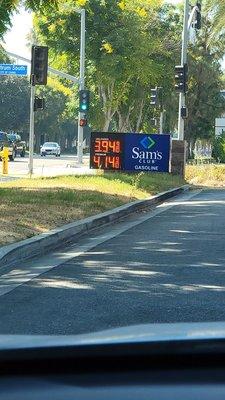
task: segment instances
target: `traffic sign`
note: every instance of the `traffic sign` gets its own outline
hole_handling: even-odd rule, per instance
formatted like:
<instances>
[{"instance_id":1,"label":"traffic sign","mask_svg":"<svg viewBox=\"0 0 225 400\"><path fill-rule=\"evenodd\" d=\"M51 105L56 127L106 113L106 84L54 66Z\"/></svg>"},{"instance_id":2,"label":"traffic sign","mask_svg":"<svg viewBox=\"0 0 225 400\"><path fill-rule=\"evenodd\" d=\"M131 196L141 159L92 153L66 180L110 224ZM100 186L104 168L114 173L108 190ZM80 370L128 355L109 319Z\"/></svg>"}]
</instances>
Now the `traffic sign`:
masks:
<instances>
[{"instance_id":1,"label":"traffic sign","mask_svg":"<svg viewBox=\"0 0 225 400\"><path fill-rule=\"evenodd\" d=\"M14 75L23 76L27 75L27 66L25 65L6 64L0 64L0 75Z\"/></svg>"}]
</instances>

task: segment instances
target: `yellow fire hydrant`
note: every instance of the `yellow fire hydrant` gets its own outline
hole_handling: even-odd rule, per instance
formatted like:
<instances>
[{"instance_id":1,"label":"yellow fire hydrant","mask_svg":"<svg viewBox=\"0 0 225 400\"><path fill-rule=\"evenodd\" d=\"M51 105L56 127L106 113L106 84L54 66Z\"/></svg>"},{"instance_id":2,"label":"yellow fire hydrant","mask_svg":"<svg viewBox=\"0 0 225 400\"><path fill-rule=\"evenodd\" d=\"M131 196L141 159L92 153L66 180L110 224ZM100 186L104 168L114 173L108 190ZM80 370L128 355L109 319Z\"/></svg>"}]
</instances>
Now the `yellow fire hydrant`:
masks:
<instances>
[{"instance_id":1,"label":"yellow fire hydrant","mask_svg":"<svg viewBox=\"0 0 225 400\"><path fill-rule=\"evenodd\" d=\"M8 163L9 155L9 151L7 147L3 147L3 149L0 153L0 156L2 160L2 172L4 175L8 175Z\"/></svg>"}]
</instances>

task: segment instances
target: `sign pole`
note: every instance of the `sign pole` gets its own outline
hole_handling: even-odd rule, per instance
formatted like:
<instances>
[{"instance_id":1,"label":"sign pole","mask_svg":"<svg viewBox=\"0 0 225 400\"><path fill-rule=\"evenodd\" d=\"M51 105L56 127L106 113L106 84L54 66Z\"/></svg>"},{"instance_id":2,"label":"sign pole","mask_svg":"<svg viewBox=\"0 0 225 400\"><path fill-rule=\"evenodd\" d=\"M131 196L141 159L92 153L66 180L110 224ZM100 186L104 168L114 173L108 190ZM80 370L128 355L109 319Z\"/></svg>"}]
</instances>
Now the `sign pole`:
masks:
<instances>
[{"instance_id":1,"label":"sign pole","mask_svg":"<svg viewBox=\"0 0 225 400\"><path fill-rule=\"evenodd\" d=\"M85 89L85 18L86 14L85 13L85 9L81 9L80 13L81 15L81 24L80 55L80 82L79 89L80 91ZM78 164L82 164L83 162L83 144L84 130L83 126L80 126L80 121L83 117L84 113L80 112L79 111L78 120L78 135L77 152Z\"/></svg>"},{"instance_id":2,"label":"sign pole","mask_svg":"<svg viewBox=\"0 0 225 400\"><path fill-rule=\"evenodd\" d=\"M32 75L31 78L31 86L30 105L30 121L29 140L29 173L30 177L32 176L33 172L33 162L34 142L34 106L35 96L35 92L34 75Z\"/></svg>"}]
</instances>

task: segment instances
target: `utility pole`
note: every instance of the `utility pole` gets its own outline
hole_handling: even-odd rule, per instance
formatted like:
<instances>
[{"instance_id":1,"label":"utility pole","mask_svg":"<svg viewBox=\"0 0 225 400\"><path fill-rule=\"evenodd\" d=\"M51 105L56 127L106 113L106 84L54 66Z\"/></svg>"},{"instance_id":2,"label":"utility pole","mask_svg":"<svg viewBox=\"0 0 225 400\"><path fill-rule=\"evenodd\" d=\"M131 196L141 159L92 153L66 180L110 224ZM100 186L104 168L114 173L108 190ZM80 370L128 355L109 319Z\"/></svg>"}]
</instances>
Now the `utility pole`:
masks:
<instances>
[{"instance_id":1,"label":"utility pole","mask_svg":"<svg viewBox=\"0 0 225 400\"><path fill-rule=\"evenodd\" d=\"M34 80L35 78L33 74L31 76L31 85L30 104L30 119L29 138L29 164L28 166L30 178L32 176L33 172L33 162L34 142L34 111L35 91L35 85Z\"/></svg>"},{"instance_id":2,"label":"utility pole","mask_svg":"<svg viewBox=\"0 0 225 400\"><path fill-rule=\"evenodd\" d=\"M86 18L85 9L81 9L80 11L81 19L81 29L80 50L80 70L79 89L80 91L85 89L85 24L86 26L85 20ZM85 127L81 126L80 122L84 117L84 113L80 112L79 111L78 122L78 135L77 152L77 156L78 164L82 164L83 162L83 146L84 128Z\"/></svg>"},{"instance_id":3,"label":"utility pole","mask_svg":"<svg viewBox=\"0 0 225 400\"><path fill-rule=\"evenodd\" d=\"M30 109L30 120L29 143L29 163L28 167L30 178L33 173L33 164L34 142L34 116L35 106L34 108L35 102L35 85L47 85L48 58L48 47L44 46L40 46L32 45L31 64L31 69L30 82L31 86Z\"/></svg>"},{"instance_id":4,"label":"utility pole","mask_svg":"<svg viewBox=\"0 0 225 400\"><path fill-rule=\"evenodd\" d=\"M182 66L187 63L187 53L188 39L189 33L188 29L189 11L189 0L184 0L184 14L183 25L182 42L181 63ZM184 120L182 117L181 113L182 107L186 107L185 94L180 92L179 97L179 107L178 128L178 140L184 140Z\"/></svg>"}]
</instances>

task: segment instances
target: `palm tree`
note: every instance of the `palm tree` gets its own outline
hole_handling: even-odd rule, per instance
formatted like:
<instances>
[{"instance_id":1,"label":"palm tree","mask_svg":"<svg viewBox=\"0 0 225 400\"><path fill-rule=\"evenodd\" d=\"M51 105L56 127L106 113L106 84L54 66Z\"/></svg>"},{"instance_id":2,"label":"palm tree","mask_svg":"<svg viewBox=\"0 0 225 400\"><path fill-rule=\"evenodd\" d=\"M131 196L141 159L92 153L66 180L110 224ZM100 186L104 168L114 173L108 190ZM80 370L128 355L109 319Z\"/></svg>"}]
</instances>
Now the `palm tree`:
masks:
<instances>
[{"instance_id":1,"label":"palm tree","mask_svg":"<svg viewBox=\"0 0 225 400\"><path fill-rule=\"evenodd\" d=\"M214 34L218 36L225 35L225 0L205 0L206 6L207 11L209 12L212 18L213 22L213 28Z\"/></svg>"}]
</instances>

